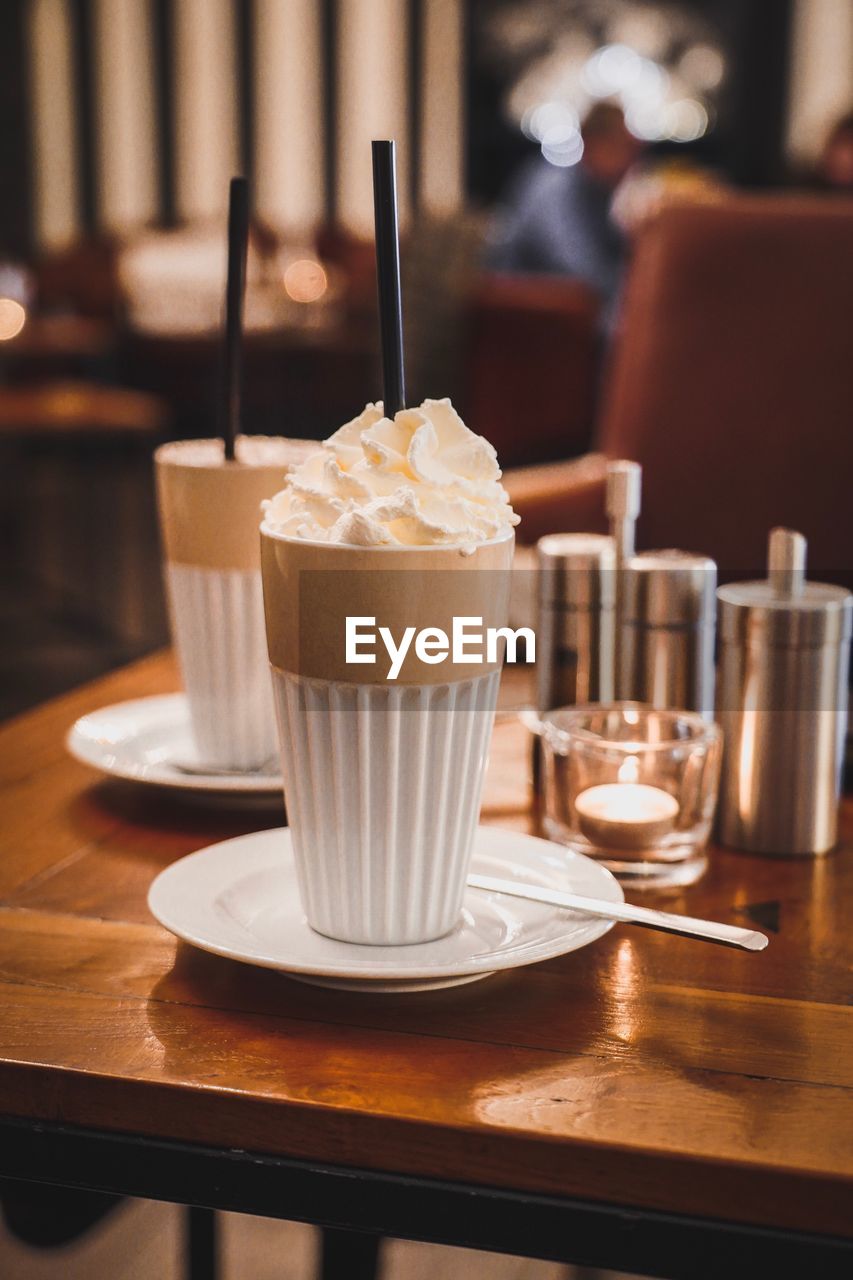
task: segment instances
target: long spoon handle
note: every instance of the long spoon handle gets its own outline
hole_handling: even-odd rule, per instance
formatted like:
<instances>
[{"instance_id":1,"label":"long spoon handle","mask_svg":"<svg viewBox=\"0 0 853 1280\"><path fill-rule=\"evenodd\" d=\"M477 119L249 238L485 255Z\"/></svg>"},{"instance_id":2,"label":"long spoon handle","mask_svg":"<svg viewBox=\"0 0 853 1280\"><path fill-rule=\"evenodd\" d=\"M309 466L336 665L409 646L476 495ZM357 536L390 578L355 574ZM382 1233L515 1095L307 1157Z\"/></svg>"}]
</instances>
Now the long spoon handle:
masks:
<instances>
[{"instance_id":1,"label":"long spoon handle","mask_svg":"<svg viewBox=\"0 0 853 1280\"><path fill-rule=\"evenodd\" d=\"M468 876L468 884L472 887L548 904L623 923L628 923L751 951L761 951L768 946L768 938L762 933L723 923L704 920L626 903L620 903L577 895L541 886L486 876L473 874Z\"/></svg>"}]
</instances>

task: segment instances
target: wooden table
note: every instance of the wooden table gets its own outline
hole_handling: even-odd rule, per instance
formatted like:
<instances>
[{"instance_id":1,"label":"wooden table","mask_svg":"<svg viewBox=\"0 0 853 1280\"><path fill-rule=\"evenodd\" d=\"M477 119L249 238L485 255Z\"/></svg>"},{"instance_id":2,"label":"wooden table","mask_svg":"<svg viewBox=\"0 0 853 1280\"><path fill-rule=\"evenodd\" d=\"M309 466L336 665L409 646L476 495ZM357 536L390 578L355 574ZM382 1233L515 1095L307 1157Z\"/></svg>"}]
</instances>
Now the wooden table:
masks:
<instances>
[{"instance_id":1,"label":"wooden table","mask_svg":"<svg viewBox=\"0 0 853 1280\"><path fill-rule=\"evenodd\" d=\"M767 952L755 956L622 926L580 953L451 990L408 996L369 996L321 990L178 945L146 912L146 892L153 877L174 859L221 838L277 824L279 813L209 807L98 777L64 755L63 735L77 716L100 705L177 687L171 659L158 655L30 713L0 731L5 822L0 863L0 1055L0 1174L586 1263L663 1276L803 1274L849 1274L853 1228L853 1010L851 1006L853 804L844 808L845 847L825 860L770 860L715 851L703 882L665 900L672 909L760 924L773 938ZM529 831L525 732L507 720L496 729L484 810L485 821Z\"/></svg>"},{"instance_id":2,"label":"wooden table","mask_svg":"<svg viewBox=\"0 0 853 1280\"><path fill-rule=\"evenodd\" d=\"M114 357L116 344L116 328L112 320L76 314L30 314L22 330L17 336L4 342L0 354L8 378L12 381L81 376L98 366L102 366Z\"/></svg>"}]
</instances>

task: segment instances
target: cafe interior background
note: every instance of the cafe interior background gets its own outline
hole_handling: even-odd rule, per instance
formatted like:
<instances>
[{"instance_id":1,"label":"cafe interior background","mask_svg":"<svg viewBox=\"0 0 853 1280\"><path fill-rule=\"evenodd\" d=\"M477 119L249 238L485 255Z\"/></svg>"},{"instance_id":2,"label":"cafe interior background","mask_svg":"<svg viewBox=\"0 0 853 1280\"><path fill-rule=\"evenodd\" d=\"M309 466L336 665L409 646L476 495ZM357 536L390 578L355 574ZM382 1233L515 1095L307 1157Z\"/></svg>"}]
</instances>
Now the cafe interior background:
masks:
<instances>
[{"instance_id":1,"label":"cafe interior background","mask_svg":"<svg viewBox=\"0 0 853 1280\"><path fill-rule=\"evenodd\" d=\"M150 454L158 443L216 431L229 177L244 172L251 182L253 220L246 316L245 429L320 439L379 395L370 139L397 139L409 401L450 394L469 424L494 442L521 514L520 541L605 520L578 507L578 476L595 474L597 450L643 454L648 496L639 545L689 545L718 559L722 579L761 574L767 529L790 522L811 540L814 576L848 584L852 548L849 305L853 266L853 7L848 0L718 0L647 3L611 0L6 0L0 8L0 452L0 518L3 530L0 713L7 717L167 642ZM542 219L522 245L525 193L551 169L565 174L611 143L616 151L607 219L619 242L616 284L603 288L594 263L561 268ZM166 1275L171 1209L147 1205L70 1251L66 1274ZM229 1274L264 1275L268 1232L293 1232L288 1275L301 1274L311 1229L256 1222L239 1228L250 1240ZM565 1269L513 1260L450 1261L441 1274L564 1274ZM399 1274L434 1274L426 1247L397 1245ZM49 1274L47 1262L4 1240L20 1276ZM135 1232L141 1253L115 1240ZM604 134L583 136L596 119Z\"/></svg>"}]
</instances>

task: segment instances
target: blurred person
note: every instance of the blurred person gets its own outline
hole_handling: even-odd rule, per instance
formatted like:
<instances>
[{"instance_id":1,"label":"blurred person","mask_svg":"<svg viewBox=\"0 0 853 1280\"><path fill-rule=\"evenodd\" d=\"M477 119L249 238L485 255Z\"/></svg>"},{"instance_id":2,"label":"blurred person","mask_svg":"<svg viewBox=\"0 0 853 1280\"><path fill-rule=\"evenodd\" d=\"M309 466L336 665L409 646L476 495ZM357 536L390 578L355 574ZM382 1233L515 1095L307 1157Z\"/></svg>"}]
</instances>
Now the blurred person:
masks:
<instances>
[{"instance_id":1,"label":"blurred person","mask_svg":"<svg viewBox=\"0 0 853 1280\"><path fill-rule=\"evenodd\" d=\"M563 275L585 282L600 295L606 324L611 320L619 294L626 257L626 240L622 229L612 217L612 194L642 153L643 144L628 131L621 108L609 103L596 103L581 126L583 154L576 164L562 168L539 158L521 172L492 230L486 264L493 270L514 273Z\"/></svg>"},{"instance_id":2,"label":"blurred person","mask_svg":"<svg viewBox=\"0 0 853 1280\"><path fill-rule=\"evenodd\" d=\"M853 194L853 110L840 118L829 130L815 170L816 185L826 191L849 195Z\"/></svg>"}]
</instances>

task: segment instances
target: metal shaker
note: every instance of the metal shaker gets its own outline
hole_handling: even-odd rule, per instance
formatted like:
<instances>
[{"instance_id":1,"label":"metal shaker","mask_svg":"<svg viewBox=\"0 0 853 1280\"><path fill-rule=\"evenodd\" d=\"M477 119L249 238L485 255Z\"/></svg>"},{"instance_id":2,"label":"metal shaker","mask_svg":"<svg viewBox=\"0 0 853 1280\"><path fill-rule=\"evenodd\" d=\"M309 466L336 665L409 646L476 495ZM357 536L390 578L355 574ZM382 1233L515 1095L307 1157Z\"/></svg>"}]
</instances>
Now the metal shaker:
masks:
<instances>
[{"instance_id":1,"label":"metal shaker","mask_svg":"<svg viewBox=\"0 0 853 1280\"><path fill-rule=\"evenodd\" d=\"M724 844L746 851L776 854L824 854L835 845L847 709L847 687L853 596L841 587L805 581L806 540L799 533L775 528L770 535L768 580L723 586L718 592L721 644L717 715L725 735L720 810L720 837Z\"/></svg>"},{"instance_id":2,"label":"metal shaker","mask_svg":"<svg viewBox=\"0 0 853 1280\"><path fill-rule=\"evenodd\" d=\"M540 713L559 706L613 700L613 659L616 549L613 540L608 536L592 534L554 534L541 538L537 544L539 591L537 646L537 703Z\"/></svg>"},{"instance_id":3,"label":"metal shaker","mask_svg":"<svg viewBox=\"0 0 853 1280\"><path fill-rule=\"evenodd\" d=\"M698 711L708 720L714 720L714 652L716 609L716 564L711 558L677 550L663 550L638 554L627 561L622 584L622 609L623 627L617 683L622 698L647 703L658 709L674 708Z\"/></svg>"}]
</instances>

